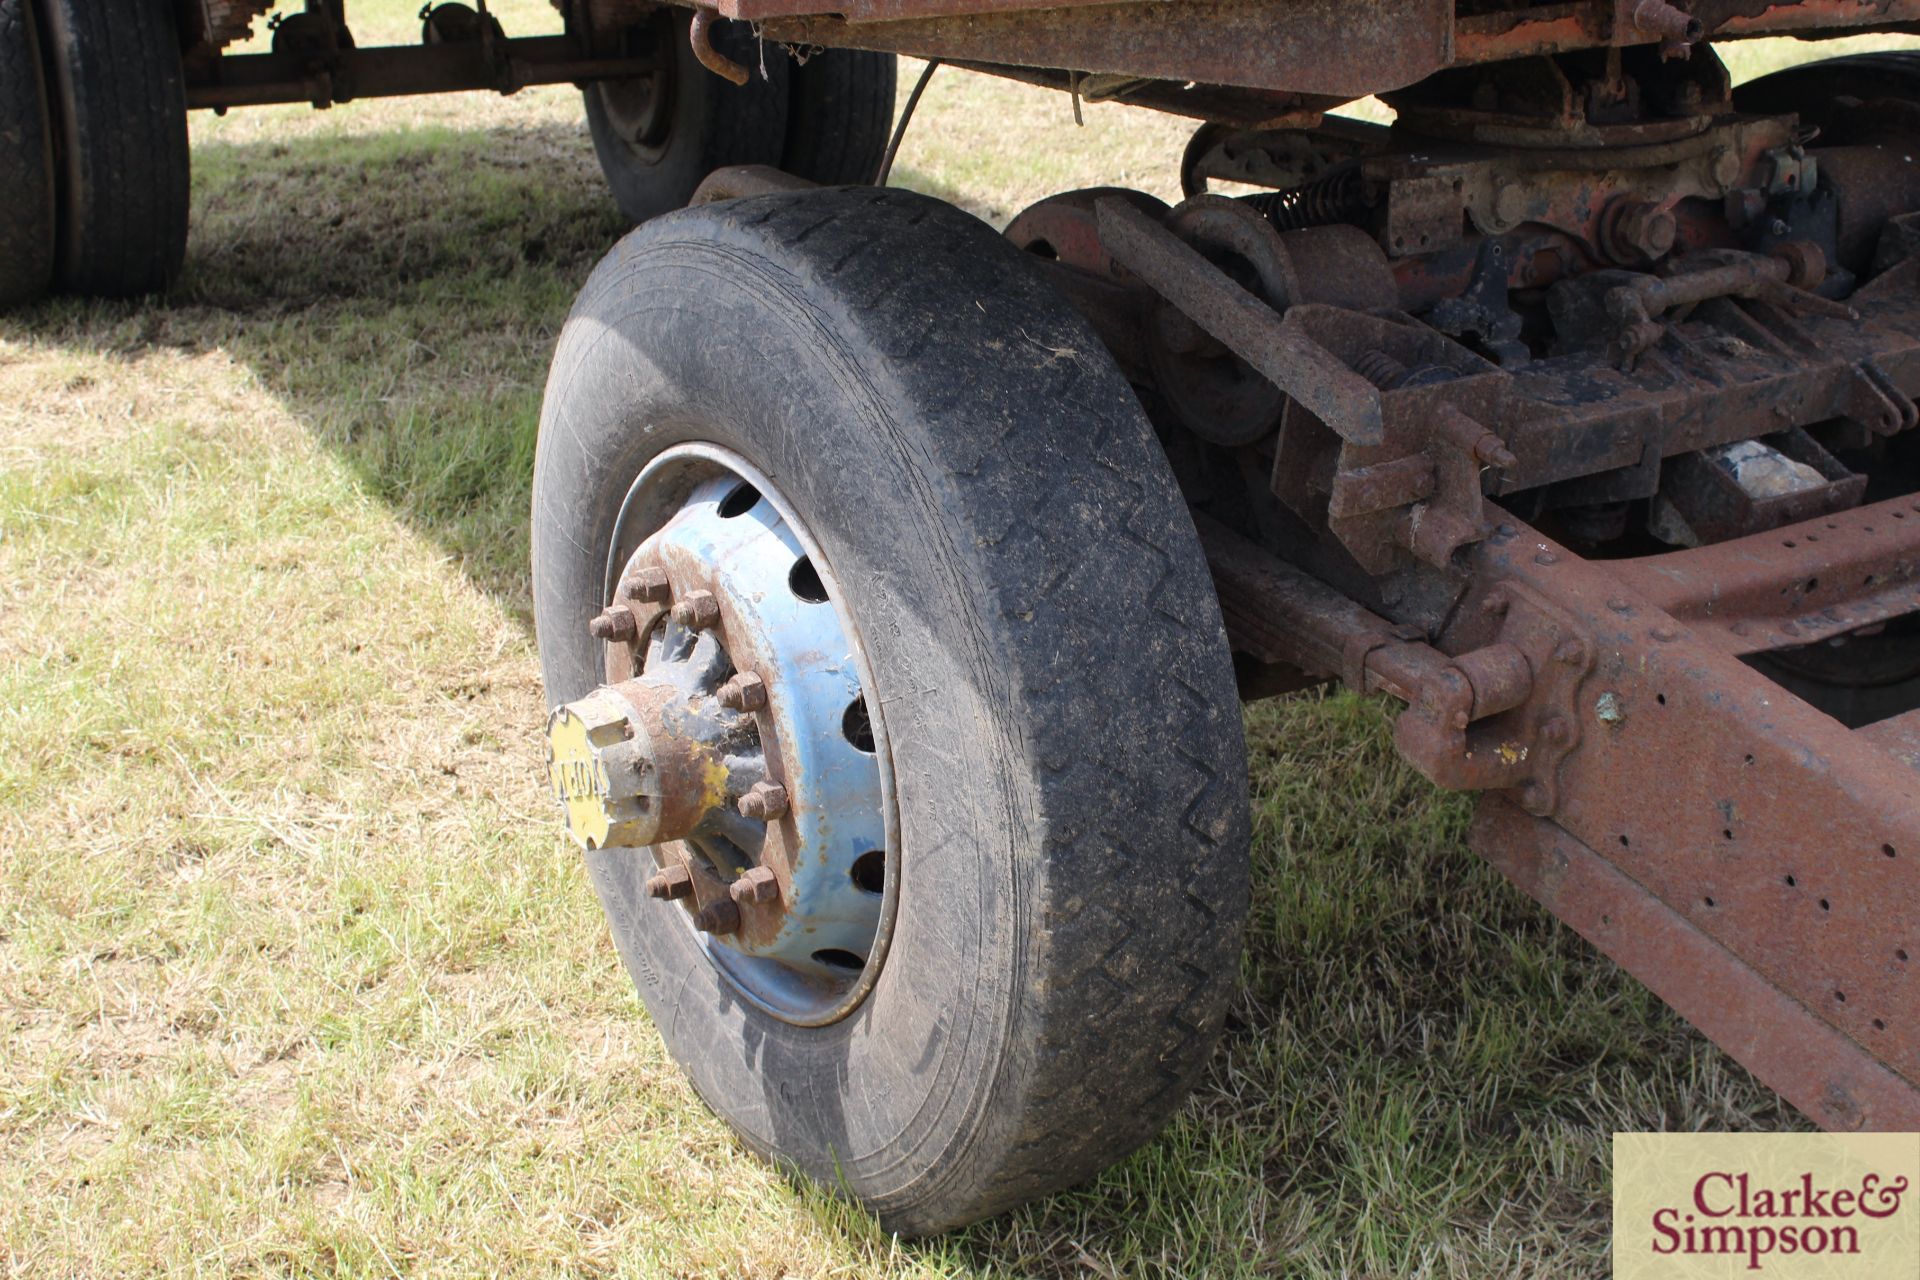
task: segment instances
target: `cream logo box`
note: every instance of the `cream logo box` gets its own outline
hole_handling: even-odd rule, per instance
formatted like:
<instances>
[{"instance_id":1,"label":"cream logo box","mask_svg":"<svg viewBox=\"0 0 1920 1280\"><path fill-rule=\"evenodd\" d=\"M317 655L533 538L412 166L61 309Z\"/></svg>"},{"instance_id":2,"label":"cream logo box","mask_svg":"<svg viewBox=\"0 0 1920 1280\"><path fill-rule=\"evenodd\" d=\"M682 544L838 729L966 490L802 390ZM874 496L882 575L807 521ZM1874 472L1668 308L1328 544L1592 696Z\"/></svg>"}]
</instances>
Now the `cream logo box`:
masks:
<instances>
[{"instance_id":1,"label":"cream logo box","mask_svg":"<svg viewBox=\"0 0 1920 1280\"><path fill-rule=\"evenodd\" d=\"M1615 1280L1764 1276L1776 1280L1920 1277L1920 1134L1688 1134L1614 1134L1613 1254Z\"/></svg>"}]
</instances>

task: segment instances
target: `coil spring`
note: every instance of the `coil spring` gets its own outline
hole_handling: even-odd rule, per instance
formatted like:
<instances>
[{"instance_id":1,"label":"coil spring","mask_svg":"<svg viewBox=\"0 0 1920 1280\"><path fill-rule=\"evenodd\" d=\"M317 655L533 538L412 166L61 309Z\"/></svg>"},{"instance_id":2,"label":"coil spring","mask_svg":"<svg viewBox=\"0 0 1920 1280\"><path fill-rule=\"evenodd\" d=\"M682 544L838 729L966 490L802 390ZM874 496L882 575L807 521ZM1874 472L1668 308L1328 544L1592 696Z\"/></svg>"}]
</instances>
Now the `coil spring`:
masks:
<instances>
[{"instance_id":1,"label":"coil spring","mask_svg":"<svg viewBox=\"0 0 1920 1280\"><path fill-rule=\"evenodd\" d=\"M1350 221L1362 215L1366 208L1365 191L1360 170L1356 167L1343 167L1299 186L1243 198L1282 232Z\"/></svg>"}]
</instances>

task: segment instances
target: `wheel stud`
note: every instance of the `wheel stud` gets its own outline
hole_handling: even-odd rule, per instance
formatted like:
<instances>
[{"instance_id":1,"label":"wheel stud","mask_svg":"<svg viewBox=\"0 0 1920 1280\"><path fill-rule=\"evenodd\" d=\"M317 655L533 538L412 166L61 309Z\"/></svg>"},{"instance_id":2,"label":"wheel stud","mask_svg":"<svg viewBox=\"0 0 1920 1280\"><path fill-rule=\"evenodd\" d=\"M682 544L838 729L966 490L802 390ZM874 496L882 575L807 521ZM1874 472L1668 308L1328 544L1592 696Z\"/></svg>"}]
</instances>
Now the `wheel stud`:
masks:
<instances>
[{"instance_id":1,"label":"wheel stud","mask_svg":"<svg viewBox=\"0 0 1920 1280\"><path fill-rule=\"evenodd\" d=\"M717 935L733 933L740 927L740 909L731 899L720 899L700 909L695 917L694 923L697 930Z\"/></svg>"},{"instance_id":2,"label":"wheel stud","mask_svg":"<svg viewBox=\"0 0 1920 1280\"><path fill-rule=\"evenodd\" d=\"M744 873L730 885L729 892L733 901L741 906L763 904L775 901L779 898L779 886L774 872L768 867L754 867Z\"/></svg>"},{"instance_id":3,"label":"wheel stud","mask_svg":"<svg viewBox=\"0 0 1920 1280\"><path fill-rule=\"evenodd\" d=\"M719 688L718 697L723 706L739 712L754 712L765 708L767 704L766 682L757 674L750 672L741 672L733 676Z\"/></svg>"},{"instance_id":4,"label":"wheel stud","mask_svg":"<svg viewBox=\"0 0 1920 1280\"><path fill-rule=\"evenodd\" d=\"M691 873L684 865L675 864L667 867L646 881L645 888L649 897L660 900L677 900L689 895L693 889Z\"/></svg>"},{"instance_id":5,"label":"wheel stud","mask_svg":"<svg viewBox=\"0 0 1920 1280\"><path fill-rule=\"evenodd\" d=\"M691 630L700 631L712 627L719 619L719 605L712 593L704 591L693 591L672 607L671 615L674 621Z\"/></svg>"},{"instance_id":6,"label":"wheel stud","mask_svg":"<svg viewBox=\"0 0 1920 1280\"><path fill-rule=\"evenodd\" d=\"M589 622L590 634L601 641L621 643L630 642L637 637L637 621L631 610L623 605L612 605Z\"/></svg>"},{"instance_id":7,"label":"wheel stud","mask_svg":"<svg viewBox=\"0 0 1920 1280\"><path fill-rule=\"evenodd\" d=\"M763 781L754 785L738 802L738 810L743 816L760 821L770 821L776 819L786 812L789 802L788 792L780 783Z\"/></svg>"},{"instance_id":8,"label":"wheel stud","mask_svg":"<svg viewBox=\"0 0 1920 1280\"><path fill-rule=\"evenodd\" d=\"M662 603L671 596L671 587L665 570L657 566L642 566L621 581L620 588L622 593L643 603Z\"/></svg>"}]
</instances>

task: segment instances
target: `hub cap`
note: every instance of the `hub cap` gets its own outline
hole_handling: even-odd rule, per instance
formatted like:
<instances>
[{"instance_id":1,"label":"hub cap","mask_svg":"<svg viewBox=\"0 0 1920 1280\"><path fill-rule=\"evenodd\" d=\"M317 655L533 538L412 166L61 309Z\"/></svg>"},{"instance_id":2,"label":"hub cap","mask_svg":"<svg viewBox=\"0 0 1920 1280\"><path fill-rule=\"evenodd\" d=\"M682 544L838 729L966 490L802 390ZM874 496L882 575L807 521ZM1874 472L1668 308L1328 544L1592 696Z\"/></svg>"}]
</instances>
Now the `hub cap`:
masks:
<instances>
[{"instance_id":1,"label":"hub cap","mask_svg":"<svg viewBox=\"0 0 1920 1280\"><path fill-rule=\"evenodd\" d=\"M812 1025L843 1017L871 986L883 957L895 888L890 769L862 655L833 577L789 506L745 460L710 446L685 446L663 455L644 471L629 495L614 546L611 604L591 625L605 645L607 684L553 712L548 731L550 777L568 832L586 850L643 860L655 906L641 926L696 929L710 958L747 998L788 1021Z\"/></svg>"}]
</instances>

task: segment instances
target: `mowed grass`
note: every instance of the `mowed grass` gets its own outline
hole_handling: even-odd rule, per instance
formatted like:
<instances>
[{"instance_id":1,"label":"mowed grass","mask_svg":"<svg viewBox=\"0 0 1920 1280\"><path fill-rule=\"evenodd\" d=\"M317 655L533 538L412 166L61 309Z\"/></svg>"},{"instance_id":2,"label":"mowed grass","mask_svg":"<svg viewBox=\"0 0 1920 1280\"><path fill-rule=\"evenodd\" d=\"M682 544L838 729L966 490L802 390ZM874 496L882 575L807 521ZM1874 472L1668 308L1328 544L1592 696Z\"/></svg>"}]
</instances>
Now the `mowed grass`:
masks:
<instances>
[{"instance_id":1,"label":"mowed grass","mask_svg":"<svg viewBox=\"0 0 1920 1280\"><path fill-rule=\"evenodd\" d=\"M1386 708L1345 695L1252 708L1257 907L1229 1037L1192 1100L1160 1140L1088 1187L939 1241L897 1242L854 1209L746 1155L674 1070L619 967L584 875L548 814L536 733L543 717L526 584L528 477L545 362L574 290L620 231L569 91L473 96L196 118L195 228L185 280L157 305L54 302L0 319L0 1258L18 1275L1242 1276L1590 1276L1605 1272L1612 1130L1802 1124L1732 1063L1461 847L1468 805L1427 787L1394 759ZM1116 180L1170 195L1184 124L1118 107L1091 108L1078 130L1064 98L943 71L906 146L898 176L1000 220L1047 191ZM361 43L406 36L413 4L355 5ZM547 16L524 0L497 7L517 31ZM1829 47L1773 45L1746 59L1817 55Z\"/></svg>"}]
</instances>

